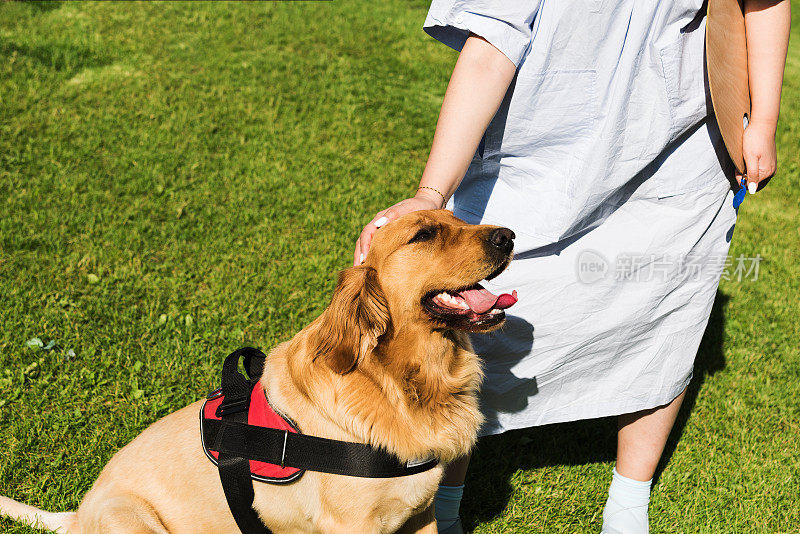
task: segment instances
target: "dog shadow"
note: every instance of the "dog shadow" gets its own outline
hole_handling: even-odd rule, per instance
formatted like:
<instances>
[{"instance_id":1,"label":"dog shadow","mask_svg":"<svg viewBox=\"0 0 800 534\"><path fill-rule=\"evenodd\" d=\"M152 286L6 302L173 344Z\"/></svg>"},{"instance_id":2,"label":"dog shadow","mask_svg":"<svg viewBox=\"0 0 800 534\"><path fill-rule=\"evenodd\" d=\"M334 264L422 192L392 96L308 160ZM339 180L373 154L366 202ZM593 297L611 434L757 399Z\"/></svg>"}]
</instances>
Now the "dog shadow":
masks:
<instances>
[{"instance_id":1,"label":"dog shadow","mask_svg":"<svg viewBox=\"0 0 800 534\"><path fill-rule=\"evenodd\" d=\"M482 438L473 455L466 481L466 489L460 515L468 532L479 524L490 521L502 515L508 505L513 492L512 478L518 470L532 470L550 466L573 465L614 461L616 454L616 417L595 419L541 426ZM689 420L699 392L707 378L724 369L726 364L723 348L725 318L724 309L730 297L718 291L707 326L696 357L693 376L678 416L667 443L654 479L655 484L672 456Z\"/></svg>"}]
</instances>

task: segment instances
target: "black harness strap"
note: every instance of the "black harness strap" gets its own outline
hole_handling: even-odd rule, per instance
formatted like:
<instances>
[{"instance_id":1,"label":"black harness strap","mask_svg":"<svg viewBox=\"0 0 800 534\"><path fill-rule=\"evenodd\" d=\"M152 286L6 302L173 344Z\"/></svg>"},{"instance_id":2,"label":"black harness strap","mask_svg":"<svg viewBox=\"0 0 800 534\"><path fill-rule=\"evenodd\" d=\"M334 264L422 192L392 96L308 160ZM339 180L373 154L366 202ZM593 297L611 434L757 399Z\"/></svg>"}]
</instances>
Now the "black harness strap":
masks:
<instances>
[{"instance_id":1,"label":"black harness strap","mask_svg":"<svg viewBox=\"0 0 800 534\"><path fill-rule=\"evenodd\" d=\"M250 474L250 464L247 456L229 453L230 449L243 440L239 428L247 425L247 418L252 388L263 372L265 355L256 349L247 347L231 353L224 361L222 375L222 390L224 398L218 409L217 414L220 418L218 431L213 440L214 448L219 451L217 466L226 500L239 529L245 534L271 534L270 530L265 526L252 506L254 499L254 490ZM238 361L244 355L244 364L249 376L249 380L238 372Z\"/></svg>"},{"instance_id":2,"label":"black harness strap","mask_svg":"<svg viewBox=\"0 0 800 534\"><path fill-rule=\"evenodd\" d=\"M439 462L433 459L410 463L402 463L393 455L381 449L377 449L365 444L340 441L301 434L297 434L276 429L236 423L226 423L214 420L206 420L203 425L204 441L208 443L215 443L214 449L228 454L266 463L311 471L365 478L385 478L411 475L427 471ZM224 431L228 435L232 430L238 438L224 441L218 449L214 438Z\"/></svg>"}]
</instances>

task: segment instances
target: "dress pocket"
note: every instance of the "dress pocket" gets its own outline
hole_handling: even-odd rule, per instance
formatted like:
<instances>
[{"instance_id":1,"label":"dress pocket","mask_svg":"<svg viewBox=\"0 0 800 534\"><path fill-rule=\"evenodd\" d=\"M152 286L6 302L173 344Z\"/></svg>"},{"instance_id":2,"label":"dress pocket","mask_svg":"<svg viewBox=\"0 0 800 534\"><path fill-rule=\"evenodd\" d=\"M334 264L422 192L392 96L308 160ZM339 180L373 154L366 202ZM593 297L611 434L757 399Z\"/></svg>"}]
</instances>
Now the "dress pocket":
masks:
<instances>
[{"instance_id":1,"label":"dress pocket","mask_svg":"<svg viewBox=\"0 0 800 534\"><path fill-rule=\"evenodd\" d=\"M509 101L502 140L497 146L504 156L522 156L533 168L524 170L536 176L544 172L569 175L574 166L575 161L584 159L586 150L595 132L597 115L596 74L594 70L556 70L537 73L520 72L515 84L513 96Z\"/></svg>"},{"instance_id":2,"label":"dress pocket","mask_svg":"<svg viewBox=\"0 0 800 534\"><path fill-rule=\"evenodd\" d=\"M596 74L594 70L559 70L530 72L522 68L487 130L481 168L473 167L480 176L468 173L459 189L466 191L470 186L475 197L481 195L488 200L479 210L472 204L468 209L481 216L482 220L504 225L517 224L536 219L536 227L518 228L529 235L535 235L539 241L553 242L571 225L574 214L570 208L575 202L575 192L587 179L581 171L594 156L592 149L597 134L598 118L596 88ZM540 213L532 217L532 209ZM549 216L540 215L546 210Z\"/></svg>"},{"instance_id":3,"label":"dress pocket","mask_svg":"<svg viewBox=\"0 0 800 534\"><path fill-rule=\"evenodd\" d=\"M663 161L655 171L651 193L660 198L677 195L706 187L716 174L719 167L711 141L705 137L707 128L701 125L708 115L708 99L705 78L704 37L705 24L700 23L690 30L682 30L679 37L659 49L669 113L669 129L662 155Z\"/></svg>"},{"instance_id":4,"label":"dress pocket","mask_svg":"<svg viewBox=\"0 0 800 534\"><path fill-rule=\"evenodd\" d=\"M704 47L704 24L693 30L683 32L678 39L661 49L660 54L671 116L670 137L674 140L708 115L705 76Z\"/></svg>"}]
</instances>

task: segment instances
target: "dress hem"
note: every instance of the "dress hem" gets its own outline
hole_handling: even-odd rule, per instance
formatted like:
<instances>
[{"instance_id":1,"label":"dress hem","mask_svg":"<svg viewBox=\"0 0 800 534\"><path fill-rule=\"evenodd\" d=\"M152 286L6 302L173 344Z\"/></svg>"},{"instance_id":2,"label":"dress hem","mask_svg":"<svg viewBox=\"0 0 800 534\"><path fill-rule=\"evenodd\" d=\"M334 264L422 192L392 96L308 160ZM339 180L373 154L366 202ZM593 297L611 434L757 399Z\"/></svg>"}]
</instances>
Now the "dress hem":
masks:
<instances>
[{"instance_id":1,"label":"dress hem","mask_svg":"<svg viewBox=\"0 0 800 534\"><path fill-rule=\"evenodd\" d=\"M509 431L548 425L615 416L646 410L665 405L670 403L686 389L691 381L694 374L690 374L688 378L674 388L662 391L656 395L652 395L647 402L632 402L624 404L615 399L603 404L596 405L596 409L586 415L576 418L565 413L553 414L536 419L516 420L506 425L483 428L479 431L479 437L484 437L492 435L498 435Z\"/></svg>"}]
</instances>

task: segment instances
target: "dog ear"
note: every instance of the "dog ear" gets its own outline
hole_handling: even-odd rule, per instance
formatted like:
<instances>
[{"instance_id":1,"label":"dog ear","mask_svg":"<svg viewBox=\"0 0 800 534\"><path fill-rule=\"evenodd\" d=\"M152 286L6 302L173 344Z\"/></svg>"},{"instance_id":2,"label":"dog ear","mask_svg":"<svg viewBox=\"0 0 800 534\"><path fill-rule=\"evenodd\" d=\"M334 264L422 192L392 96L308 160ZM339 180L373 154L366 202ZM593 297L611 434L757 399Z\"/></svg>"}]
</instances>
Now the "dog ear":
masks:
<instances>
[{"instance_id":1,"label":"dog ear","mask_svg":"<svg viewBox=\"0 0 800 534\"><path fill-rule=\"evenodd\" d=\"M340 272L337 286L330 304L323 314L320 328L317 332L315 359L320 358L336 372L342 374L352 371L378 344L379 337L387 331L390 325L390 316L387 301L377 279L377 272L372 267L356 266Z\"/></svg>"}]
</instances>

